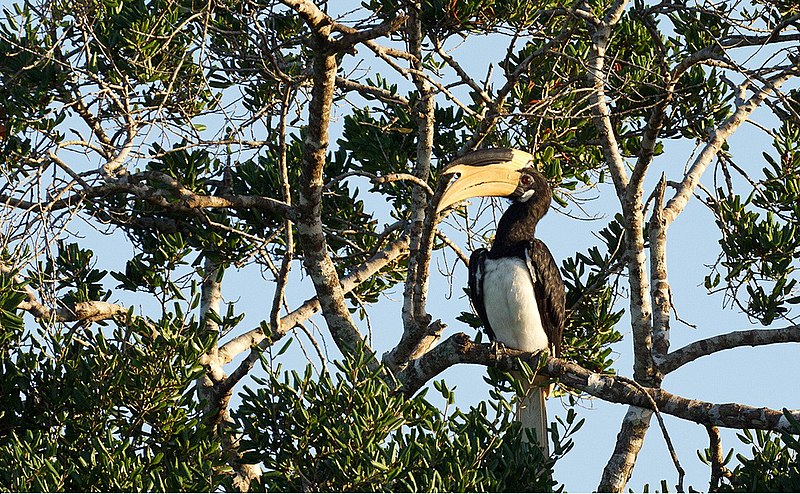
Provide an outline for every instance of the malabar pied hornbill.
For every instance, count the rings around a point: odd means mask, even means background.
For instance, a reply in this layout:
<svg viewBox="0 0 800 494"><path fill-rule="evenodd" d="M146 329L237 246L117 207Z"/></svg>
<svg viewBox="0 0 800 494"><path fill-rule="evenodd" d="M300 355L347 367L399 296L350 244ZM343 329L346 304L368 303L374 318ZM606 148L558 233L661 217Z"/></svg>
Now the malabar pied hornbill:
<svg viewBox="0 0 800 494"><path fill-rule="evenodd" d="M457 159L444 170L442 174L456 177L444 192L437 208L439 212L454 204L473 197L492 196L511 198L512 203L501 217L490 249L481 248L472 253L469 263L469 285L470 299L490 339L507 347L533 352L547 349L554 356L560 355L562 334L565 318L565 288L557 266L547 246L535 236L535 227L550 207L551 189L544 175L535 168L532 155L523 151L505 148L478 150ZM545 455L549 454L545 400L551 390L544 379L536 378L532 383L517 412L517 417L523 427L535 429L537 439Z"/></svg>

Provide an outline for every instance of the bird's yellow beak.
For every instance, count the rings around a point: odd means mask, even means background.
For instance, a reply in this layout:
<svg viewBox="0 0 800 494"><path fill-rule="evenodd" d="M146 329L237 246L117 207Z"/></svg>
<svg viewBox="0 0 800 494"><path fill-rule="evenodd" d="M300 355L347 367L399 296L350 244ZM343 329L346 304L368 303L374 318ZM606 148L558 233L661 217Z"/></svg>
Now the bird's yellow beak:
<svg viewBox="0 0 800 494"><path fill-rule="evenodd" d="M454 161L442 172L443 176L459 175L448 187L442 196L437 208L437 214L455 204L474 197L505 197L511 195L518 187L522 169L532 166L533 155L520 150L508 148L498 148L475 151Z"/></svg>

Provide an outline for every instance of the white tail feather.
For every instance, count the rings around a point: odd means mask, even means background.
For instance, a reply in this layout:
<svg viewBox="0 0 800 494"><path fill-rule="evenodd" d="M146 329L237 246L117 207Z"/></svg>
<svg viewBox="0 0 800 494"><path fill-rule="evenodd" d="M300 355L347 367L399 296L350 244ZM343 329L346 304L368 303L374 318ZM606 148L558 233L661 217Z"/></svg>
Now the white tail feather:
<svg viewBox="0 0 800 494"><path fill-rule="evenodd" d="M548 457L550 452L549 447L548 432L547 434L548 423L545 400L547 395L549 395L549 386L542 386L538 379L535 379L526 390L526 396L519 402L516 414L516 418L521 424L523 428L533 429L537 440L544 456ZM523 441L527 442L527 434L523 431ZM521 375L517 377L524 379Z"/></svg>

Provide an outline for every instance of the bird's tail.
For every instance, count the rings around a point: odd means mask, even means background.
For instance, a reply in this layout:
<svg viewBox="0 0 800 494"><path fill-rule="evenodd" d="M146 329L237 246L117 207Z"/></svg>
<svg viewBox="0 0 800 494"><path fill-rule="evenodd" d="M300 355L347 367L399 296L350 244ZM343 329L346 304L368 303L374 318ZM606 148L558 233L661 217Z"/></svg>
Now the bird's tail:
<svg viewBox="0 0 800 494"><path fill-rule="evenodd" d="M547 384L545 379L534 377L528 386L526 386L526 395L519 401L517 409L516 418L521 424L523 429L528 428L533 429L537 440L544 456L548 457L550 452L547 428L548 424L545 399L551 393L551 386ZM527 434L523 432L523 441L527 442ZM518 378L524 381L525 377L518 375Z"/></svg>

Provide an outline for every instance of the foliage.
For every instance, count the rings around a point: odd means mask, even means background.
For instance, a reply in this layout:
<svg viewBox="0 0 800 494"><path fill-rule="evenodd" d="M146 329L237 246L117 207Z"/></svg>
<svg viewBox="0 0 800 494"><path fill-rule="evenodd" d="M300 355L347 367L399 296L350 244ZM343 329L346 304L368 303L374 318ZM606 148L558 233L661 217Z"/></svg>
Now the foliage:
<svg viewBox="0 0 800 494"><path fill-rule="evenodd" d="M731 190L717 189L718 198L710 201L722 234L720 241L723 256L719 264L724 270L724 285L719 272L719 267L706 277L705 285L710 290L726 287L733 301L741 300L738 292L743 286L746 290L746 303L740 304L750 316L768 325L778 317L788 317L791 307L800 302L796 287L795 262L800 247L797 232L800 227L800 181L797 174L800 169L800 151L797 146L800 139L800 130L794 121L789 120L782 123L773 143L777 156L764 152L763 156L767 166L762 168L763 178L756 183L751 193L745 199ZM795 107L800 107L795 91L792 101Z"/></svg>
<svg viewBox="0 0 800 494"><path fill-rule="evenodd" d="M362 357L334 363L338 371L333 376L326 371L315 377L309 365L304 372L271 370L266 359L261 359L268 378L255 378L257 389L245 388L242 404L235 414L246 436L242 443L247 461L263 464L266 470L260 488L273 492L309 490L362 491L547 491L555 484L551 479L553 463L572 448L571 436L582 424L572 411L561 425L564 431L553 431L554 453L553 458L543 458L539 449L522 444L519 423L513 421L513 405L498 390L492 393L494 401L480 403L466 412L456 409L448 411L454 400L454 394L442 380L433 383L449 405L443 412L430 403L422 392L409 399L389 387L378 371L370 371ZM494 376L497 386L504 377Z"/></svg>
<svg viewBox="0 0 800 494"><path fill-rule="evenodd" d="M5 466L0 473L1 489L15 491L118 491L143 490L178 491L209 491L221 483L228 468L192 391L194 382L205 373L197 361L208 346L209 338L197 324L180 312L167 313L157 322L127 314L112 329L73 327L51 323L49 331L26 331L19 320L10 316L24 295L23 286L4 276L0 327L0 392L4 398L0 403L0 462Z"/></svg>
<svg viewBox="0 0 800 494"><path fill-rule="evenodd" d="M784 410L785 416L792 425L793 433L776 434L761 430L752 431L747 429L736 435L743 444L750 447L750 455L737 453L736 458L741 463L732 470L732 476L721 486L720 491L727 492L797 492L800 488L800 445L798 439L800 435L800 426L787 410Z"/></svg>

